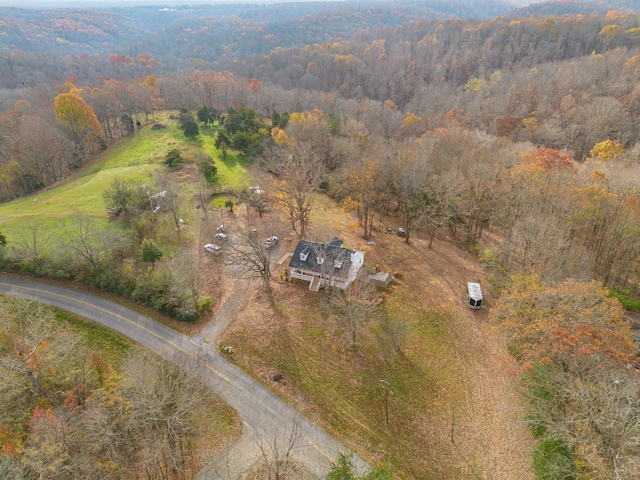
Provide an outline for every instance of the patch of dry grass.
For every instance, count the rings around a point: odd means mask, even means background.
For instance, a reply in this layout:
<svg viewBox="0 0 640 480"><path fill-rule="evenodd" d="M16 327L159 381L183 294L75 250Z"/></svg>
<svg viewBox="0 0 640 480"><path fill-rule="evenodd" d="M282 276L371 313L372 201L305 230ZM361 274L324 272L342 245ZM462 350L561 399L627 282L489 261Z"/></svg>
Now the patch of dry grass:
<svg viewBox="0 0 640 480"><path fill-rule="evenodd" d="M498 338L486 326L486 312L472 312L464 307L464 286L466 281L484 279L482 270L473 257L441 238L428 250L426 241L415 235L409 245L396 235L384 233L387 225L395 226L394 219L376 219L372 245L367 243L350 212L344 212L326 197L318 196L315 201L309 237L321 241L333 235L343 238L346 246L365 250L365 264L397 273L398 280L382 294L385 317L406 327L410 333L398 353L379 324L373 323L361 332L358 348L354 350L348 347L343 328L330 313L323 293L311 293L304 282L286 284L274 281L275 310L271 309L262 292L258 291L240 317L219 340L234 347L233 361L250 373L367 460L375 462L381 459L391 464L400 478L435 479L491 478L508 480L533 478L531 463L532 438L523 419L523 405L516 389L515 368ZM389 425L385 420L385 389L381 380L389 381ZM276 266L273 277L277 279L285 266ZM296 242L291 242L286 248L292 252ZM283 379L274 381L276 374L283 374Z"/></svg>

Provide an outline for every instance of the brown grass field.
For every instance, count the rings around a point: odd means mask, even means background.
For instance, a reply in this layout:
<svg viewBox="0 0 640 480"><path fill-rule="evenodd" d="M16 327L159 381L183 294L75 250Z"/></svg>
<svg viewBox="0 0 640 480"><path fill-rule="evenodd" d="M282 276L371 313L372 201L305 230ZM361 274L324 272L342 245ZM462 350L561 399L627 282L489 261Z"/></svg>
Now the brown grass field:
<svg viewBox="0 0 640 480"><path fill-rule="evenodd" d="M518 390L517 365L507 354L499 334L487 322L487 309L474 313L463 304L466 281L481 281L490 309L491 295L481 266L471 254L457 247L442 231L431 249L416 234L409 245L396 235L383 233L388 225L376 217L375 245L367 244L355 217L324 196L317 196L308 238L322 240L334 235L344 238L345 246L365 250L365 265L394 272L396 279L388 289L379 292L386 318L407 326L409 332L398 353L378 322L373 322L360 332L357 350L350 348L344 331L328 309L325 294L309 292L306 282L284 283L280 277L288 262L273 267L275 308L271 307L260 287L247 307L220 339L220 343L234 346L232 360L368 461L389 463L399 479L534 479L531 457L534 440L524 419L524 406ZM283 225L278 258L294 249L298 238ZM382 380L389 382L388 410L389 424L385 420L385 391ZM285 378L277 382L272 379L279 372ZM223 280L209 282L212 289ZM394 227L393 220L384 220Z"/></svg>

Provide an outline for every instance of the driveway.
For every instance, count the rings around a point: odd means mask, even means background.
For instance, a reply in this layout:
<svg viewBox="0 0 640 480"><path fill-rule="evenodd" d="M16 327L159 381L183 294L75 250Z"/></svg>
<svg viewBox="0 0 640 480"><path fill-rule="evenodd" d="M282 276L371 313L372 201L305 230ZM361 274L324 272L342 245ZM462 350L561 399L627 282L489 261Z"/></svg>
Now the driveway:
<svg viewBox="0 0 640 480"><path fill-rule="evenodd" d="M191 338L181 334L154 320L114 302L89 294L65 288L12 277L0 276L0 293L27 297L69 311L112 329L130 338L186 371L204 383L226 402L235 409L252 432L259 432L259 437L269 443L278 438L279 442L290 437L292 431L298 432L299 438L294 456L299 461L317 478L321 478L329 469L330 461L334 461L340 453L348 451L340 443L241 370L221 357L216 350L216 342L203 342L208 335ZM355 456L354 462L360 472L366 471L368 465Z"/></svg>

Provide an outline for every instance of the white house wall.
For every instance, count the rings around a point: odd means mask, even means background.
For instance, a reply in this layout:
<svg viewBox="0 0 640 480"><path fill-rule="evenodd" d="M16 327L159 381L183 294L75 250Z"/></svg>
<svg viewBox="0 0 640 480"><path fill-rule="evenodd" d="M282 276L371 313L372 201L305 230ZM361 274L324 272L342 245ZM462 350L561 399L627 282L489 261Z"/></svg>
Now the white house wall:
<svg viewBox="0 0 640 480"><path fill-rule="evenodd" d="M356 278L359 271L362 267L364 263L364 252L360 251L354 250L351 256L351 266L348 277L348 283L353 282Z"/></svg>

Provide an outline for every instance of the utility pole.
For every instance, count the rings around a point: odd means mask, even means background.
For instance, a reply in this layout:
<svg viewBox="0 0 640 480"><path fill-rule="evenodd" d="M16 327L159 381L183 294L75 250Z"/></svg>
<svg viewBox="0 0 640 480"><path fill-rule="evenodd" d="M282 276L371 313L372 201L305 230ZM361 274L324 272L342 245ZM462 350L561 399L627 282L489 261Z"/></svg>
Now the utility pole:
<svg viewBox="0 0 640 480"><path fill-rule="evenodd" d="M388 403L389 388L390 386L389 382L385 380L380 380L380 382L385 390L385 418L387 426L389 424Z"/></svg>
<svg viewBox="0 0 640 480"><path fill-rule="evenodd" d="M455 444L454 438L455 418L455 412L457 404L458 403L454 401L453 406L452 413L452 417L451 436L451 440L452 444Z"/></svg>

